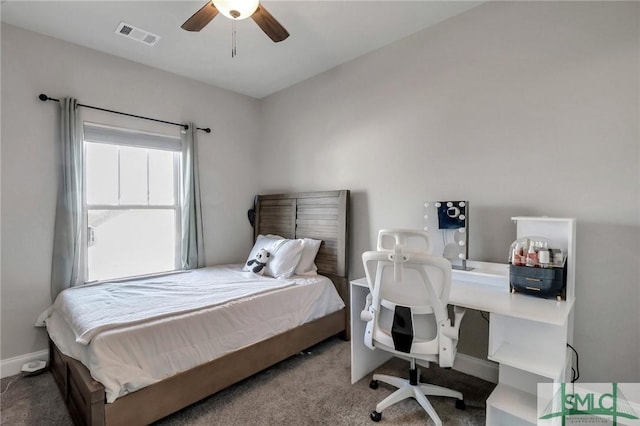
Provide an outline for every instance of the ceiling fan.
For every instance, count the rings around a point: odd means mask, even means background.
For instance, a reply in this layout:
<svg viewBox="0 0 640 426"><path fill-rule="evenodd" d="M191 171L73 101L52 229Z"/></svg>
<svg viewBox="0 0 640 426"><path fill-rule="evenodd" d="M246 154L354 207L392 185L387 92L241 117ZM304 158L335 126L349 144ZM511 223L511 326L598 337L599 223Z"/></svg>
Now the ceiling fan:
<svg viewBox="0 0 640 426"><path fill-rule="evenodd" d="M263 6L259 4L259 0L213 0L206 4L186 21L182 24L181 28L188 31L199 31L205 27L219 12L225 16L233 20L242 20L251 17L263 31L268 36L275 42L279 42L284 40L290 35L287 31Z"/></svg>

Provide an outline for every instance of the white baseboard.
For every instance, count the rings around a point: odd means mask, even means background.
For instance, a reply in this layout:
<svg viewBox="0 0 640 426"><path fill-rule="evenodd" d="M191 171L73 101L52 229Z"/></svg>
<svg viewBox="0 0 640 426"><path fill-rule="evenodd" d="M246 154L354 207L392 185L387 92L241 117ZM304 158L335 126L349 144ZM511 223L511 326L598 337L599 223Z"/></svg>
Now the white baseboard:
<svg viewBox="0 0 640 426"><path fill-rule="evenodd" d="M21 372L22 365L28 362L39 360L43 361L48 362L49 356L49 351L45 349L45 350L40 351L22 355L16 357L5 359L0 361L0 377L3 378L15 375Z"/></svg>
<svg viewBox="0 0 640 426"><path fill-rule="evenodd" d="M460 353L457 353L455 359L453 369L472 376L494 383L498 383L498 375L499 369L498 364L487 360L481 359L468 355Z"/></svg>

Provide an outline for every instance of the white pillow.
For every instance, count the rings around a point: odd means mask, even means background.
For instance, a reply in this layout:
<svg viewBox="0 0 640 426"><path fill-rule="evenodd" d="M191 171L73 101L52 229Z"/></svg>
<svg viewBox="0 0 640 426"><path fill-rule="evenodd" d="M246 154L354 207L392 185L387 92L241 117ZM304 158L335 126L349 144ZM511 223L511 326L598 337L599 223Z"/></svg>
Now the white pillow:
<svg viewBox="0 0 640 426"><path fill-rule="evenodd" d="M299 262L295 270L295 275L300 275L313 276L317 275L317 267L314 262L322 242L323 241L309 238L303 238L302 240L304 243L302 254Z"/></svg>
<svg viewBox="0 0 640 426"><path fill-rule="evenodd" d="M272 257L275 252L277 247L285 241L282 237L267 235L269 236L259 235L258 236L251 251L247 260L244 264L242 268L243 271L251 271L251 268L246 264L251 260L256 258L256 255L260 249L264 248L266 250L271 254L270 261L273 261Z"/></svg>
<svg viewBox="0 0 640 426"><path fill-rule="evenodd" d="M303 240L298 240L284 239L283 237L275 235L258 235L256 240L247 260L243 266L242 271L251 271L247 264L250 260L254 259L259 250L263 248L269 252L270 256L265 269L265 275L277 278L288 278L292 276L297 265L301 257L304 244Z"/></svg>
<svg viewBox="0 0 640 426"><path fill-rule="evenodd" d="M277 246L271 254L270 259L266 266L266 274L275 278L288 278L292 276L300 260L303 250L304 242L299 239L294 240L288 239L283 240L277 240Z"/></svg>

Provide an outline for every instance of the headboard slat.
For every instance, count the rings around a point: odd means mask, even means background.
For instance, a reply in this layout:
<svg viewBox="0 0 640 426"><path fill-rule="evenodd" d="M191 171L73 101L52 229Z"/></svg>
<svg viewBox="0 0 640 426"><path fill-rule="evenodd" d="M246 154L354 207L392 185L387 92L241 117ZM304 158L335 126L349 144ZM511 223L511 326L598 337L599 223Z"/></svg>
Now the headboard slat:
<svg viewBox="0 0 640 426"><path fill-rule="evenodd" d="M287 199L268 199L260 199L256 208L257 225L256 230L260 230L259 234L265 235L270 234L279 235L286 238L294 238L295 234L296 204L296 200L291 198ZM253 238L258 237L256 233Z"/></svg>

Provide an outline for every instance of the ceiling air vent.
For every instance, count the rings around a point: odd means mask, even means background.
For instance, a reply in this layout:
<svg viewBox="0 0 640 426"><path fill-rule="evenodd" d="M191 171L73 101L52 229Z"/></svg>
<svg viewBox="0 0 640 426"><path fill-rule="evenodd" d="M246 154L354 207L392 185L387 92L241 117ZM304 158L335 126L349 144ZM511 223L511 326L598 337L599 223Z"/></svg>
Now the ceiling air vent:
<svg viewBox="0 0 640 426"><path fill-rule="evenodd" d="M160 38L159 36L125 23L121 22L116 29L115 32L116 33L126 37L137 41L151 46L155 45Z"/></svg>

